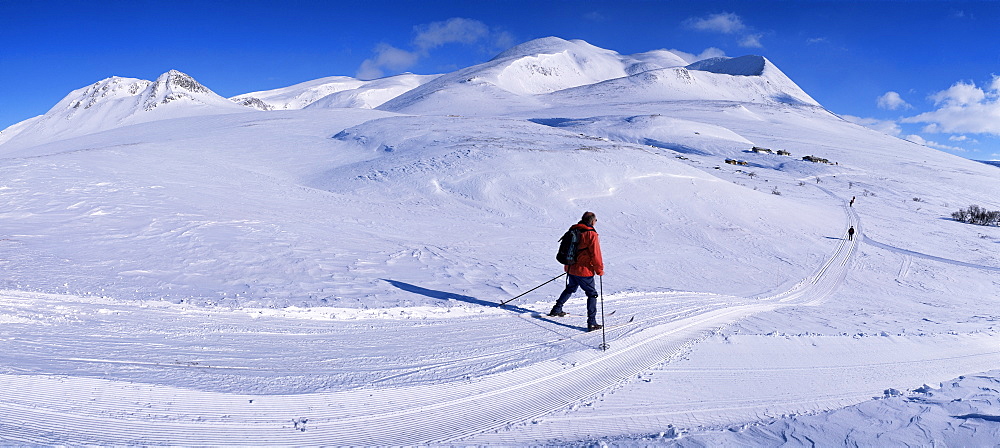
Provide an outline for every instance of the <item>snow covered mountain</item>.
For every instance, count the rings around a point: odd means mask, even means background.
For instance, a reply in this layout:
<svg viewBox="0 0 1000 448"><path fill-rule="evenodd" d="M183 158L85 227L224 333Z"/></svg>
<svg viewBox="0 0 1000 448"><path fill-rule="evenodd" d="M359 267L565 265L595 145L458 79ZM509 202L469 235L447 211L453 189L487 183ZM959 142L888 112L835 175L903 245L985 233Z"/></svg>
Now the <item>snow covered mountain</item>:
<svg viewBox="0 0 1000 448"><path fill-rule="evenodd" d="M852 124L827 111L765 58L754 55L690 62L667 50L623 55L582 42L548 38L521 44L484 63L436 77L405 75L366 82L340 76L225 100L177 71L153 81L113 78L74 92L45 115L6 129L0 154L0 445L359 445L780 445L804 439L820 444L990 445L997 440L1000 326L1000 230L950 220L951 213L970 204L1000 209L996 169ZM569 301L566 318L546 317L562 284L554 254L558 237L588 209L596 213L607 273L599 280L607 332L585 332L582 294ZM495 305L531 290L504 308Z"/></svg>
<svg viewBox="0 0 1000 448"><path fill-rule="evenodd" d="M0 132L0 144L8 143L6 148L25 147L143 122L190 116L242 112L252 109L266 111L310 108L372 108L401 113L437 113L471 115L496 115L542 109L552 106L585 104L610 95L617 101L664 101L687 100L797 103L819 105L767 59L759 56L710 59L689 65L681 56L663 49L627 56L580 41L550 37L529 41L503 52L488 62L443 75L423 75L405 74L369 81L342 76L327 77L283 88L239 95L226 100L184 73L172 69L154 81L113 77L70 93L47 113L12 126Z"/></svg>
<svg viewBox="0 0 1000 448"><path fill-rule="evenodd" d="M128 125L171 118L241 112L250 110L216 94L190 76L176 70L170 70L153 81L130 78L114 77L99 81L89 86L73 91L45 114L14 125L0 133L0 144L11 142L6 146L25 146L89 134Z"/></svg>
<svg viewBox="0 0 1000 448"><path fill-rule="evenodd" d="M498 113L539 109L552 106L593 103L595 98L606 98L611 101L634 101L639 102L693 100L774 103L796 103L819 106L815 101L767 59L760 56L747 56L736 58L715 58L688 65L680 56L664 50L626 56L579 41L569 41L551 37L525 43L502 53L488 62L446 75L397 97L383 105L380 109L404 113L428 113L434 111L466 115L494 115Z"/></svg>

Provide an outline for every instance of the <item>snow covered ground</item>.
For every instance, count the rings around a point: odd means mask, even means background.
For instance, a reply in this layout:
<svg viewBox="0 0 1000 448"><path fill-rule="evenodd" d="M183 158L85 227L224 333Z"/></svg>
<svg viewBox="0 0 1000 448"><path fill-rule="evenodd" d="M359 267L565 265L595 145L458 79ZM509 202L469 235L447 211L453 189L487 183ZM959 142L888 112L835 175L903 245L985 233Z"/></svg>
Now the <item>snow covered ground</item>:
<svg viewBox="0 0 1000 448"><path fill-rule="evenodd" d="M446 75L363 83L339 76L256 95L276 111L218 105L217 95L179 72L104 96L81 88L45 115L3 131L0 150L0 444L301 445L524 445L601 442L629 445L985 445L1000 438L1000 312L1000 229L956 223L949 214L971 204L1000 209L997 168L948 155L848 123L819 106L765 58L749 57L684 66L659 52L625 56L578 41L549 38L517 46L485 64ZM596 212L608 273L601 279L607 332L585 332L582 294L569 303L570 318L544 318L562 284L555 281L501 308L495 305L560 274L554 255L558 237L587 210ZM390 101L383 97L402 82L411 89ZM749 151L754 146L791 152L791 156ZM351 103L348 98L380 98L376 103ZM71 105L91 103L96 115ZM831 163L804 162L806 154Z"/></svg>

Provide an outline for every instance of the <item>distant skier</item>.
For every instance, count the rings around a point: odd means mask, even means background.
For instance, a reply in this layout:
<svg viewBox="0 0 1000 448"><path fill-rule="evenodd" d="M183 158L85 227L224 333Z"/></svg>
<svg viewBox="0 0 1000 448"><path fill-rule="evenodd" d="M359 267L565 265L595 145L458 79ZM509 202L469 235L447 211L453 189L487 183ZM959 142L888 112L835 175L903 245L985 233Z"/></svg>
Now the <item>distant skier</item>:
<svg viewBox="0 0 1000 448"><path fill-rule="evenodd" d="M850 207L853 207L853 205L855 201L856 197L852 196L852 198L849 203Z"/></svg>
<svg viewBox="0 0 1000 448"><path fill-rule="evenodd" d="M589 332L603 328L597 321L597 301L599 294L595 286L594 275L603 276L604 272L604 267L598 234L594 228L597 219L594 213L589 211L584 213L579 223L572 226L570 230L577 229L580 233L580 240L577 247L575 263L563 267L567 273L567 280L566 287L551 310L548 316L561 317L568 315L563 310L563 306L578 288L582 288L587 296L587 328Z"/></svg>
<svg viewBox="0 0 1000 448"><path fill-rule="evenodd" d="M848 230L848 232L849 240L853 240L853 237L855 233L855 230L853 226L851 226Z"/></svg>

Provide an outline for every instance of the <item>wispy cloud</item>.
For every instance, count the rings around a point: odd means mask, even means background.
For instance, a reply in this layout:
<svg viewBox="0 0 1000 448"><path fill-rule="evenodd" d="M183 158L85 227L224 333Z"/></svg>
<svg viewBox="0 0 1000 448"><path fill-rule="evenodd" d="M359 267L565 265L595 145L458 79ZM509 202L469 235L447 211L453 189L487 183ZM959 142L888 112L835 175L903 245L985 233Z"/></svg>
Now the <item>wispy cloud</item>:
<svg viewBox="0 0 1000 448"><path fill-rule="evenodd" d="M974 16L972 14L968 13L964 10L953 10L951 13L951 17L955 19L974 19Z"/></svg>
<svg viewBox="0 0 1000 448"><path fill-rule="evenodd" d="M763 44L761 42L762 34L751 34L744 36L740 39L739 44L741 47L748 48L763 48Z"/></svg>
<svg viewBox="0 0 1000 448"><path fill-rule="evenodd" d="M979 141L977 140L964 135L953 135L949 137L949 141L967 143L979 143Z"/></svg>
<svg viewBox="0 0 1000 448"><path fill-rule="evenodd" d="M357 77L361 79L375 79L383 76L385 69L393 70L397 71L406 69L413 66L419 58L418 54L397 48L387 44L379 44L374 51L375 55L371 58L367 59L363 61L357 72Z"/></svg>
<svg viewBox="0 0 1000 448"><path fill-rule="evenodd" d="M848 115L842 115L842 118L848 121L886 134L898 137L902 135L902 129L896 121L890 120L883 120L872 118L865 118Z"/></svg>
<svg viewBox="0 0 1000 448"><path fill-rule="evenodd" d="M452 18L445 21L415 26L416 36L413 43L422 53L449 43L472 44L485 38L490 34L489 26L477 20L461 18Z"/></svg>
<svg viewBox="0 0 1000 448"><path fill-rule="evenodd" d="M929 99L933 101L937 109L930 112L923 113L913 117L903 118L902 123L927 123L923 132L968 133L978 133L1000 135L1000 77L994 76L988 86L980 87L971 82L959 81L949 88L931 95Z"/></svg>
<svg viewBox="0 0 1000 448"><path fill-rule="evenodd" d="M942 144L934 141L927 140L919 135L913 134L905 137L905 139L911 142L922 145L930 147L937 149L946 150L956 152L964 152L968 151L963 148Z"/></svg>
<svg viewBox="0 0 1000 448"><path fill-rule="evenodd" d="M716 32L726 34L731 34L741 32L747 28L740 17L734 13L721 13L699 18L690 18L683 23L690 28L701 31Z"/></svg>
<svg viewBox="0 0 1000 448"><path fill-rule="evenodd" d="M909 109L914 107L904 100L903 100L899 93L894 91L890 91L877 98L877 104L880 109L890 110Z"/></svg>
<svg viewBox="0 0 1000 448"><path fill-rule="evenodd" d="M477 45L487 45L490 50L504 49L514 44L513 36L507 32L491 30L486 24L477 20L464 18L452 18L447 20L414 26L415 35L412 41L412 50L407 50L383 43L376 46L373 56L363 61L357 72L356 76L361 79L372 79L384 76L386 70L399 71L407 69L415 65L422 59L430 56L432 50L448 44Z"/></svg>
<svg viewBox="0 0 1000 448"><path fill-rule="evenodd" d="M727 35L738 35L737 45L746 48L763 48L762 39L763 33L755 32L752 27L748 26L739 15L731 12L725 12L701 17L695 17L687 19L683 22L683 26L695 30L704 32L719 33Z"/></svg>

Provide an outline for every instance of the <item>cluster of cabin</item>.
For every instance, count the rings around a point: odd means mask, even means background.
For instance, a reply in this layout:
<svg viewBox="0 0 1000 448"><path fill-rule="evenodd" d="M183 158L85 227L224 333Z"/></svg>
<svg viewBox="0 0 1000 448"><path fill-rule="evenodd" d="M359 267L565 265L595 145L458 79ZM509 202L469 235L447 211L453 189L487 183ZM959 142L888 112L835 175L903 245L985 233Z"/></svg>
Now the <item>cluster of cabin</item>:
<svg viewBox="0 0 1000 448"><path fill-rule="evenodd" d="M750 151L751 152L759 154L776 154L780 156L789 156L793 155L789 151L783 150L779 150L775 151L768 148L753 146ZM802 158L802 160L817 163L834 164L827 159L810 155ZM744 166L750 165L747 161L728 158L724 160L726 164ZM715 168L719 170L719 167Z"/></svg>
<svg viewBox="0 0 1000 448"><path fill-rule="evenodd" d="M814 156L810 155L811 156L806 156L801 160L803 160L816 163L823 163L830 164L831 162L827 159Z"/></svg>
<svg viewBox="0 0 1000 448"><path fill-rule="evenodd" d="M779 150L776 152L768 148L754 146L751 148L751 152L762 154L760 153L775 154L785 156L791 156L791 153L785 150ZM818 157L810 155L802 158L802 160L816 163L820 163L833 164L827 159Z"/></svg>
<svg viewBox="0 0 1000 448"><path fill-rule="evenodd" d="M754 146L751 150L752 152L759 153L775 154L785 156L791 156L791 152L784 150L779 150L776 152L768 148Z"/></svg>

